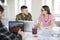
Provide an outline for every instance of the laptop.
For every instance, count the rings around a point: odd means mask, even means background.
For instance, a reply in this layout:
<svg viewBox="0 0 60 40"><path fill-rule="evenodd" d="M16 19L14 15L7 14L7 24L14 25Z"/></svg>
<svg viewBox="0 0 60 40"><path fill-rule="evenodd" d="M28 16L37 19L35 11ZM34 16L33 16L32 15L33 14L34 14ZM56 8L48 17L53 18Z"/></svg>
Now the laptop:
<svg viewBox="0 0 60 40"><path fill-rule="evenodd" d="M33 28L35 24L34 25L34 21L23 21L19 20L19 22L24 22L24 32L32 32L32 28Z"/></svg>
<svg viewBox="0 0 60 40"><path fill-rule="evenodd" d="M24 22L13 21L9 21L9 31L13 33L18 33L19 29L21 29L21 31L24 31Z"/></svg>

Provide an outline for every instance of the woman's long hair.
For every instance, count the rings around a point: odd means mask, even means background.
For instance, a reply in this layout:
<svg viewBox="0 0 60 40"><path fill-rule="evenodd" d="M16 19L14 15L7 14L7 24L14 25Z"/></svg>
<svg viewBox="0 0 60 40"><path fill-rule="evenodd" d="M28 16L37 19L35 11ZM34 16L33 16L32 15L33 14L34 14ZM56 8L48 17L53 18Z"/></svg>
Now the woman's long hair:
<svg viewBox="0 0 60 40"><path fill-rule="evenodd" d="M47 14L51 14L50 11L49 7L46 5L42 6L42 7L46 12L47 10Z"/></svg>

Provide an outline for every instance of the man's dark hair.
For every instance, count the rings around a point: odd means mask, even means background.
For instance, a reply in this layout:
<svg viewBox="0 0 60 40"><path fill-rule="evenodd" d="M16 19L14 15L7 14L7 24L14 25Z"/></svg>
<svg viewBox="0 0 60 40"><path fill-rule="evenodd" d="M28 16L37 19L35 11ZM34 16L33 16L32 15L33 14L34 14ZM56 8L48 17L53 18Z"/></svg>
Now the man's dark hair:
<svg viewBox="0 0 60 40"><path fill-rule="evenodd" d="M0 5L0 11L3 12L4 12L4 8Z"/></svg>
<svg viewBox="0 0 60 40"><path fill-rule="evenodd" d="M26 9L28 7L24 5L22 7L21 5L21 10L24 9Z"/></svg>

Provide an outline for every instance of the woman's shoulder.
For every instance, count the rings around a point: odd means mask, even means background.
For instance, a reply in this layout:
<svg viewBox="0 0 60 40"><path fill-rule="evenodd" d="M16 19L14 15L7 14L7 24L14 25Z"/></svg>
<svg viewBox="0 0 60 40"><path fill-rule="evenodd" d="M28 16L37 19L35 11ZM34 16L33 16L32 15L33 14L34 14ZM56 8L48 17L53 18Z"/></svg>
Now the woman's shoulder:
<svg viewBox="0 0 60 40"><path fill-rule="evenodd" d="M50 14L49 17L56 17L52 14Z"/></svg>
<svg viewBox="0 0 60 40"><path fill-rule="evenodd" d="M54 19L55 21L55 16L51 14L52 15L49 15L50 20L51 19Z"/></svg>

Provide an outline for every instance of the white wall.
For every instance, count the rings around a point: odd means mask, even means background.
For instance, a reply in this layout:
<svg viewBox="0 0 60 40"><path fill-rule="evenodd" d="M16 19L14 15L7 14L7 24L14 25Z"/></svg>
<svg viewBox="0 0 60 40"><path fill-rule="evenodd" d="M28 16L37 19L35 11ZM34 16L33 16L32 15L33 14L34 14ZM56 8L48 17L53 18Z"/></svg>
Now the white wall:
<svg viewBox="0 0 60 40"><path fill-rule="evenodd" d="M15 0L7 0L8 10L8 14L7 17L8 15L8 20L15 20Z"/></svg>
<svg viewBox="0 0 60 40"><path fill-rule="evenodd" d="M8 27L9 25L8 26L9 22L7 21L15 20L15 0L7 0L7 5L4 5L5 10L4 11L4 15L2 21L2 23L6 26L4 27L10 28Z"/></svg>
<svg viewBox="0 0 60 40"><path fill-rule="evenodd" d="M16 15L14 14L18 13L18 3L17 2L19 1L15 0L8 0L5 2L7 2L6 6L5 4L1 6L3 6L5 10L4 11L4 15L2 21L2 22L8 29L9 24L8 26L10 20L11 21L15 20Z"/></svg>
<svg viewBox="0 0 60 40"><path fill-rule="evenodd" d="M40 14L41 4L42 4L42 0L32 0L32 13L33 19L35 22L38 18Z"/></svg>

